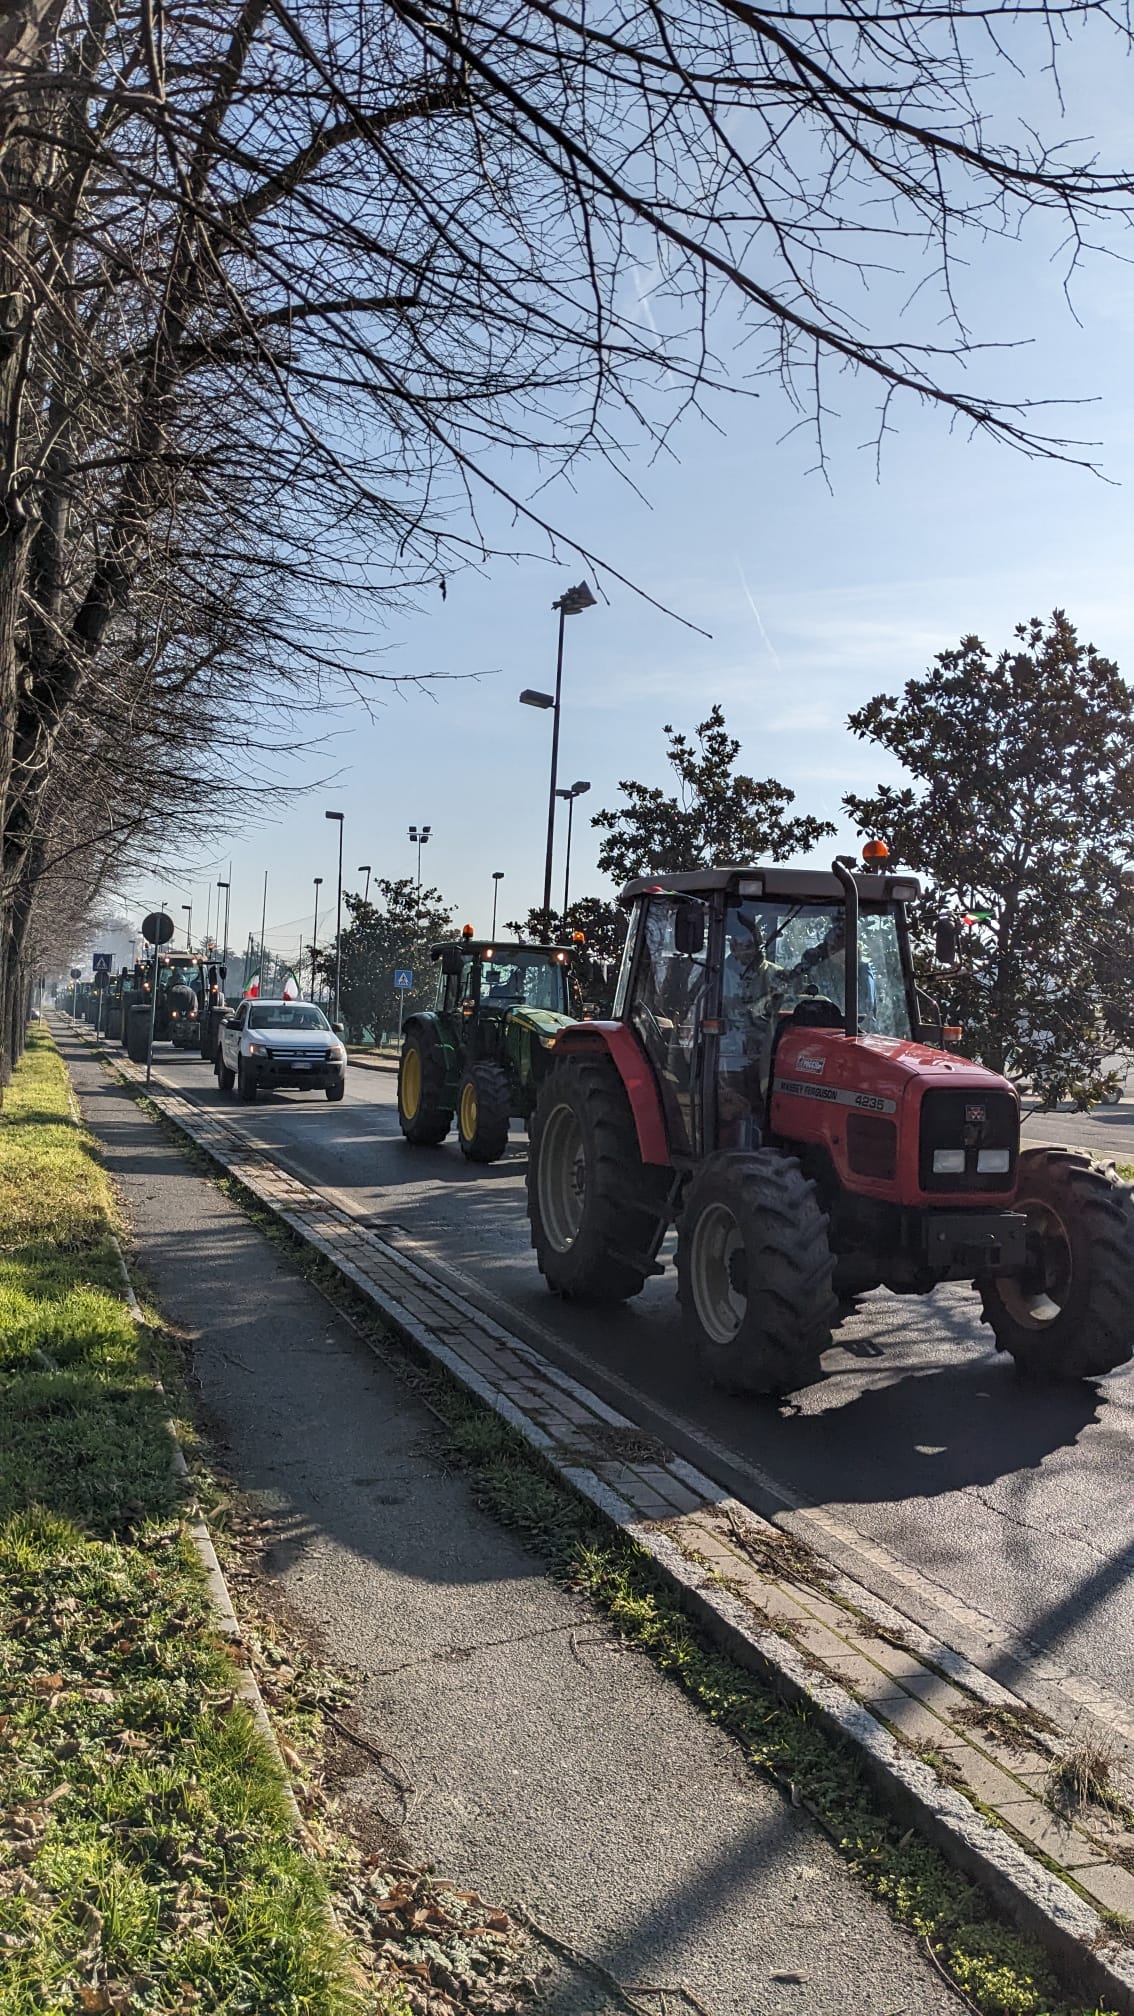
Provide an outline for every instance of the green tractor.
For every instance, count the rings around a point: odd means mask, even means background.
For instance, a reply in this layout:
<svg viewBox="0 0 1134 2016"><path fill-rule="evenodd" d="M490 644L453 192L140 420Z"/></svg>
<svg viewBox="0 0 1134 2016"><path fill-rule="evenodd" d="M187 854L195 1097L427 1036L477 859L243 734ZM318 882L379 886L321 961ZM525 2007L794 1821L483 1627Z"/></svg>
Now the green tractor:
<svg viewBox="0 0 1134 2016"><path fill-rule="evenodd" d="M510 1118L529 1121L542 1081L550 1070L559 1031L580 1018L581 1000L573 963L580 948L476 941L469 931L460 941L433 945L430 956L440 967L435 1007L407 1018L398 1082L399 1123L406 1140L416 1146L436 1146L445 1140L456 1115L459 1146L470 1162L487 1163L500 1159L507 1145Z"/></svg>
<svg viewBox="0 0 1134 2016"><path fill-rule="evenodd" d="M195 955L158 952L156 962L153 957L137 963L122 992L121 1041L132 1061L146 1062L152 1028L154 1042L171 1042L175 1048L196 1051L206 1056L202 1026L202 1000L209 1000L209 966ZM151 997L156 970L157 988L156 1009ZM207 1028L213 1027L207 1014L204 1019Z"/></svg>

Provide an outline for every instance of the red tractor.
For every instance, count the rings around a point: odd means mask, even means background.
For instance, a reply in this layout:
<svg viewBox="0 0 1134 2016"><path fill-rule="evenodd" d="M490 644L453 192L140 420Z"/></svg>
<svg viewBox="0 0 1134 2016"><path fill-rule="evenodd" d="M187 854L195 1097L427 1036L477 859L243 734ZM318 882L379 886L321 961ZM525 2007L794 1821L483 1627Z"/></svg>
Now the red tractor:
<svg viewBox="0 0 1134 2016"><path fill-rule="evenodd" d="M527 1204L538 1265L552 1291L595 1304L616 1303L641 1291L671 1223L677 1222L677 1287L686 1334L711 1379L745 1395L789 1391L816 1379L834 1326L859 1295L882 1285L899 1294L926 1294L945 1281L971 1281L998 1344L1024 1371L1048 1377L1094 1378L1129 1360L1134 1348L1134 1203L1130 1188L1078 1150L1021 1146L1019 1096L1006 1078L944 1050L940 1009L915 985L906 912L921 890L915 878L891 872L881 843L869 843L865 870L844 855L826 873L770 867L716 868L628 885L621 898L632 914L611 1019L561 1029L533 1117ZM953 927L944 919L938 930L938 962L955 963Z"/></svg>

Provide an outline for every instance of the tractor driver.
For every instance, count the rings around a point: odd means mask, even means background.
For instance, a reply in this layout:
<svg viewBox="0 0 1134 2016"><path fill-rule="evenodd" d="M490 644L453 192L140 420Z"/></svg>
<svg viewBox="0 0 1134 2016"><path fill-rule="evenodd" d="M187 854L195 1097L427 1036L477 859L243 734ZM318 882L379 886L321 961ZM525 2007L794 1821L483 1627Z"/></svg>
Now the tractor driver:
<svg viewBox="0 0 1134 2016"><path fill-rule="evenodd" d="M752 914L741 911L730 916L728 946L722 973L722 1028L719 1057L718 1108L721 1147L743 1148L759 1145L759 1117L763 1109L762 1086L767 1068L777 1007L782 999L784 980L782 969L768 958L759 924Z"/></svg>
<svg viewBox="0 0 1134 2016"><path fill-rule="evenodd" d="M821 997L831 1000L841 1011L845 1004L846 972L846 911L841 907L832 914L826 935L821 942L804 953L798 964L784 978L794 999L804 996ZM859 966L859 1009L863 1020L872 1022L877 1006L877 981L873 966L864 959Z"/></svg>

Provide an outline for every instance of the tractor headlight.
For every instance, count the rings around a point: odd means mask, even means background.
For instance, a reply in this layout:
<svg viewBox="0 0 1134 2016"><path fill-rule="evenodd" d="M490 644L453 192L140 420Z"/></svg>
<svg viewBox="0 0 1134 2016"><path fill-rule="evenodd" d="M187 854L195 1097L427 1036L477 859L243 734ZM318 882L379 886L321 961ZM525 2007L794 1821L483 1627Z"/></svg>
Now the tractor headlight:
<svg viewBox="0 0 1134 2016"><path fill-rule="evenodd" d="M1010 1151L1007 1147L979 1149L977 1159L977 1168L979 1173L1007 1174L1010 1167Z"/></svg>
<svg viewBox="0 0 1134 2016"><path fill-rule="evenodd" d="M933 1150L932 1167L934 1174L964 1174L966 1158L964 1147L961 1148L941 1148Z"/></svg>

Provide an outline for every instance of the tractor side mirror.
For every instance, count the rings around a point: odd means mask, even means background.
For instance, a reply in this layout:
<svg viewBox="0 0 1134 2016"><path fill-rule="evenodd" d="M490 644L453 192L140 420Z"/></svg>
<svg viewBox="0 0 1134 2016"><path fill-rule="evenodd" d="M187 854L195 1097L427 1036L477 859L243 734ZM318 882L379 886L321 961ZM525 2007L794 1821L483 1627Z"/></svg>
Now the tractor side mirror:
<svg viewBox="0 0 1134 2016"><path fill-rule="evenodd" d="M703 951L705 940L705 917L703 907L698 903L682 904L677 911L674 924L675 950L686 957L696 957Z"/></svg>
<svg viewBox="0 0 1134 2016"><path fill-rule="evenodd" d="M935 958L938 965L947 968L955 967L958 962L958 943L955 922L949 916L940 916L937 921L935 939Z"/></svg>
<svg viewBox="0 0 1134 2016"><path fill-rule="evenodd" d="M459 975L462 971L463 957L463 947L459 944L451 944L444 947L441 954L441 969L443 974L447 976Z"/></svg>
<svg viewBox="0 0 1134 2016"><path fill-rule="evenodd" d="M943 1018L940 1004L921 990L917 988L916 995L918 1015L918 1040L929 1047L940 1050L944 1047Z"/></svg>

